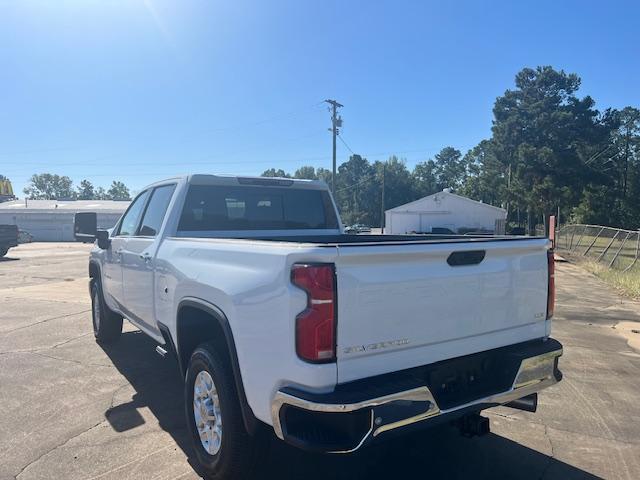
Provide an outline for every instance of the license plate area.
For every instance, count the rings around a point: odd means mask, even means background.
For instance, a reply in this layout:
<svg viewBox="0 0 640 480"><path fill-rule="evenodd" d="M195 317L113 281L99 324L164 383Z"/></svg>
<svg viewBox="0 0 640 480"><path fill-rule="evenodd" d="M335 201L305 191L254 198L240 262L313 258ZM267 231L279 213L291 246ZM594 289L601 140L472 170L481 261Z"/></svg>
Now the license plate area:
<svg viewBox="0 0 640 480"><path fill-rule="evenodd" d="M435 365L428 369L425 380L439 407L446 410L498 393L505 392L511 388L519 367L521 357L504 352L489 351L449 360Z"/></svg>

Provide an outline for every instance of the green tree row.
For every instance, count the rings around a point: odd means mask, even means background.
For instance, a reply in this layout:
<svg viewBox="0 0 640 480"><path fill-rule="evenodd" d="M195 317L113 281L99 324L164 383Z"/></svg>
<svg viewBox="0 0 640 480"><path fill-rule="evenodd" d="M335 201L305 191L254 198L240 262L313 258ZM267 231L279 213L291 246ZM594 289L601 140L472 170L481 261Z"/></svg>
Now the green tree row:
<svg viewBox="0 0 640 480"><path fill-rule="evenodd" d="M337 168L335 198L345 224L359 224L379 225L382 214L382 187L384 182L384 209L386 210L447 188L454 190L464 184L468 171L462 167L463 159L461 152L451 147L446 147L433 158L417 164L412 171L407 168L406 161L392 155L388 160L371 162L357 153L351 156ZM329 169L304 166L290 174L280 169L268 169L261 176L321 180L332 186L332 173Z"/></svg>
<svg viewBox="0 0 640 480"><path fill-rule="evenodd" d="M581 80L577 75L546 66L524 69L515 76L515 86L496 99L493 110L492 135L464 154L450 145L433 157L419 163L410 171L405 161L392 156L385 162L371 162L359 155L353 155L338 167L336 182L336 200L345 223L381 224L381 211L448 188L462 195L507 209L511 223L533 226L551 214L559 212L563 222L591 223L634 229L640 227L640 110L633 108L596 110L593 98L577 96ZM262 176L281 176L324 180L331 186L331 173L328 169L305 166L290 174L282 170L268 169ZM383 176L385 185L385 206L381 205Z"/></svg>
<svg viewBox="0 0 640 480"><path fill-rule="evenodd" d="M82 180L77 188L74 188L72 180L67 176L62 176L55 174L44 173L32 175L28 186L23 190L28 199L67 199L90 200L131 200L130 192L127 186L122 182L114 180L108 190L100 186L96 187L88 180Z"/></svg>

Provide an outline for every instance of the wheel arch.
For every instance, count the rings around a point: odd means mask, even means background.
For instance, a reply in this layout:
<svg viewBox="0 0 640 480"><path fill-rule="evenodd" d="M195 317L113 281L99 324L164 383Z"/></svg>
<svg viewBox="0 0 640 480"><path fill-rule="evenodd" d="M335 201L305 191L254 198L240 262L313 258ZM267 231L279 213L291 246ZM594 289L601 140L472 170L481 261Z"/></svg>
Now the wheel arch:
<svg viewBox="0 0 640 480"><path fill-rule="evenodd" d="M248 403L243 383L232 331L227 318L223 311L216 306L200 299L188 297L182 300L178 305L176 317L175 344L171 338L164 340L171 342L182 378L184 379L191 355L198 345L208 341L213 342L216 348L223 349L231 368L241 408L244 423L248 432L253 434L257 427L258 421ZM170 335L168 329L161 329L164 336Z"/></svg>
<svg viewBox="0 0 640 480"><path fill-rule="evenodd" d="M101 277L101 270L99 265L98 262L94 261L90 261L89 264L89 277L92 279L96 279L96 277L99 281Z"/></svg>

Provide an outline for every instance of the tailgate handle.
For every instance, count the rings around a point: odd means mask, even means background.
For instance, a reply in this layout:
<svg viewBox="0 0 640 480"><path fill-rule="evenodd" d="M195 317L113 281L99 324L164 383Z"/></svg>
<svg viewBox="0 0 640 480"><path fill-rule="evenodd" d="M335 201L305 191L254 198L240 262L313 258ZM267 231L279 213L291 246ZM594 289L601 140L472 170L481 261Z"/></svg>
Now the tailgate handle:
<svg viewBox="0 0 640 480"><path fill-rule="evenodd" d="M476 265L482 262L485 257L486 251L484 250L470 250L468 251L459 251L451 253L447 259L447 263L451 266Z"/></svg>

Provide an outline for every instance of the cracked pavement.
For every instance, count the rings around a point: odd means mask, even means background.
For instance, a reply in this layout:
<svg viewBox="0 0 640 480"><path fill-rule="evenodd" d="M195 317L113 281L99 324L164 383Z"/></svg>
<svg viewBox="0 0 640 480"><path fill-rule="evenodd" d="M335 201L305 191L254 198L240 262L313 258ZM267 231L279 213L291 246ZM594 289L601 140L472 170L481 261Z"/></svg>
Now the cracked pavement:
<svg viewBox="0 0 640 480"><path fill-rule="evenodd" d="M183 402L180 382L172 364L154 353L155 344L128 324L119 343L105 350L93 342L87 281L88 245L36 243L14 248L0 266L0 479L197 479L183 418ZM502 407L485 412L491 419L491 435L470 439L460 437L454 429L444 426L378 444L353 456L317 456L297 451L273 440L267 462L256 478L304 479L349 478L385 479L394 476L445 478L507 478L548 479L593 478L640 479L640 353L631 348L615 326L621 321L640 322L640 303L623 298L592 276L574 265L557 263L558 300L553 335L566 346L560 364L565 380L540 395L538 412L533 414Z"/></svg>

